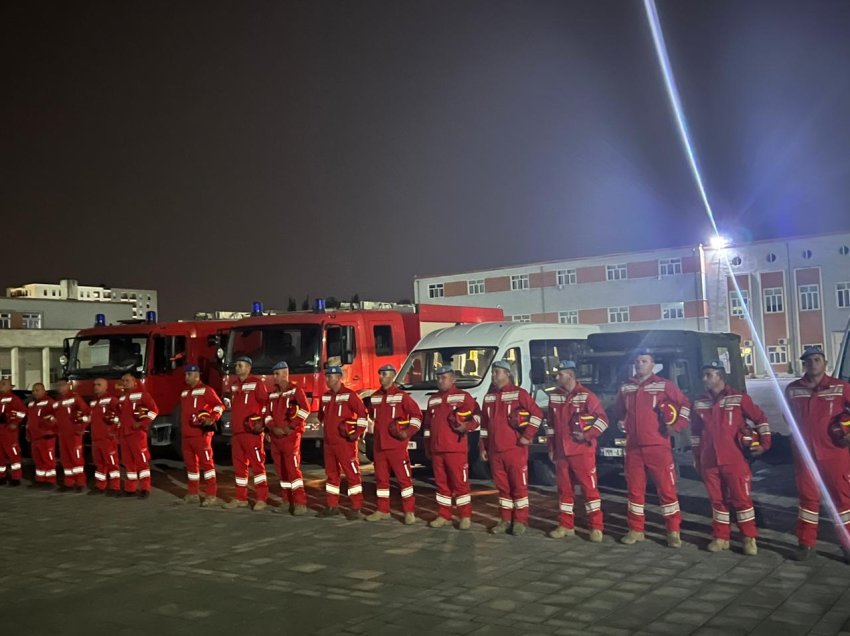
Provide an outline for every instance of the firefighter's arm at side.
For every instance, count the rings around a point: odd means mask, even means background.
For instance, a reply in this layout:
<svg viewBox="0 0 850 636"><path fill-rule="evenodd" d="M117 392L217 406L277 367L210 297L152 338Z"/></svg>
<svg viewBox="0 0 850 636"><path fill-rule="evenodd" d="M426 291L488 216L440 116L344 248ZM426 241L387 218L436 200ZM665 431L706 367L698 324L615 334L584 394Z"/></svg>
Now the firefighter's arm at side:
<svg viewBox="0 0 850 636"><path fill-rule="evenodd" d="M367 430L368 426L368 412L362 399L356 393L352 392L350 395L348 403L351 410L357 421L357 434L354 440L361 438Z"/></svg>
<svg viewBox="0 0 850 636"><path fill-rule="evenodd" d="M536 435L538 430L542 423L543 417L543 412L534 399L528 392L520 389L519 398L520 406L529 412L529 422L522 434L525 439L532 441Z"/></svg>
<svg viewBox="0 0 850 636"><path fill-rule="evenodd" d="M607 430L608 426L608 420L607 415L598 397L592 393L588 393L586 402L587 414L595 418L589 429L583 432L584 437L587 441L591 441L597 438Z"/></svg>
<svg viewBox="0 0 850 636"><path fill-rule="evenodd" d="M691 406L689 400L679 388L673 382L669 381L666 384L666 397L675 405L678 412L678 416L671 427L675 432L681 432L686 429L690 422L691 412Z"/></svg>
<svg viewBox="0 0 850 636"><path fill-rule="evenodd" d="M224 404L214 389L207 387L205 392L206 406L209 410L211 414L213 422L217 422L222 416L225 410Z"/></svg>
<svg viewBox="0 0 850 636"><path fill-rule="evenodd" d="M758 432L761 451L756 453L751 449L752 454L761 454L771 449L772 436L766 415L761 408L757 406L748 394L743 394L742 398L741 407L743 416L754 424L756 432Z"/></svg>

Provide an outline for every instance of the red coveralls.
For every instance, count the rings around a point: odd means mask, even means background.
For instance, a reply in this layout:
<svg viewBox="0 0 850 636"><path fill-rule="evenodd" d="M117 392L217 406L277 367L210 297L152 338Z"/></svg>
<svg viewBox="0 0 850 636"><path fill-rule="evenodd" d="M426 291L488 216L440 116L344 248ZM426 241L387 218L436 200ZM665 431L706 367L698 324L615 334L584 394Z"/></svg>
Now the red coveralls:
<svg viewBox="0 0 850 636"><path fill-rule="evenodd" d="M247 501L249 468L253 471L253 478L256 500L266 502L268 497L268 486L265 462L264 436L261 427L259 433L253 433L253 427L257 424L263 425L267 413L268 391L262 379L252 375L243 380L235 379L232 388L231 416L232 444L232 460L236 484L235 495L237 500Z"/></svg>
<svg viewBox="0 0 850 636"><path fill-rule="evenodd" d="M138 387L118 397L120 414L120 450L121 458L126 470L125 492L134 493L139 488L150 493L151 488L150 465L150 453L148 447L148 430L150 425L158 415L158 407L149 393ZM133 412L140 408L145 408L149 411L137 419ZM139 425L137 429L133 427Z"/></svg>
<svg viewBox="0 0 850 636"><path fill-rule="evenodd" d="M625 469L628 491L628 521L629 529L636 532L644 532L645 522L644 509L646 489L646 473L649 473L657 489L662 511L668 532L679 532L681 517L675 482L675 469L667 426L661 423L656 408L665 402L673 403L679 414L672 427L677 432L684 430L689 424L690 414L690 405L685 395L670 381L654 374L642 382L635 376L620 387L616 401L615 415L626 432Z"/></svg>
<svg viewBox="0 0 850 636"><path fill-rule="evenodd" d="M5 480L7 476L7 464L9 468L9 479L17 481L21 481L22 475L20 441L20 423L26 418L26 408L22 400L13 393L9 393L0 395L0 480Z"/></svg>
<svg viewBox="0 0 850 636"><path fill-rule="evenodd" d="M471 518L472 511L468 469L469 444L467 435L457 433L449 423L449 416L457 411L474 414L466 425L467 433L480 429L480 410L474 399L468 392L453 387L447 391L442 391L430 396L424 418L424 436L426 447L430 452L436 489L436 498L439 509L438 514L445 519L452 520L452 497L454 496L460 518Z"/></svg>
<svg viewBox="0 0 850 636"><path fill-rule="evenodd" d="M337 393L329 390L323 394L319 414L319 418L323 425L324 453L324 464L327 478L325 487L327 507L338 507L340 495L341 471L345 474L348 484L348 493L353 511L362 508L363 496L357 446L357 441L367 429L367 413L365 405L357 393L342 385ZM356 420L357 437L353 442L344 436L340 429L345 427L346 420Z"/></svg>
<svg viewBox="0 0 850 636"><path fill-rule="evenodd" d="M110 420L119 413L119 406L118 397L107 395L90 401L91 432L93 461L95 466L95 487L102 492L108 488L116 492L120 490L120 465L118 455L118 426Z"/></svg>
<svg viewBox="0 0 850 636"><path fill-rule="evenodd" d="M210 414L210 423L218 421L224 411L224 405L214 389L200 382L193 388L184 389L181 393L181 430L183 458L187 473L187 490L189 495L199 495L199 484L202 470L205 483L205 496L214 498L217 493L217 483L212 444L214 432L201 430L202 423L197 416L202 411Z"/></svg>
<svg viewBox="0 0 850 636"><path fill-rule="evenodd" d="M825 375L817 386L812 387L805 376L786 387L786 397L802 437L830 497L837 509L845 532L838 531L844 549L850 549L848 534L850 530L850 453L846 447L836 445L828 432L829 423L844 410L850 408L850 383ZM798 542L801 546L812 547L816 545L821 493L816 479L795 445L793 454L799 501L799 515L797 527Z"/></svg>
<svg viewBox="0 0 850 636"><path fill-rule="evenodd" d="M550 434L549 443L555 461L559 498L560 514L559 521L561 527L574 529L574 481L580 485L585 499L585 509L590 529L603 530L603 516L596 474L596 440L608 427L607 416L601 403L594 393L577 383L571 393L560 387L550 394L549 411ZM573 438L572 432L580 429L585 441L579 442ZM587 430L583 430L582 416L595 419L586 419Z"/></svg>
<svg viewBox="0 0 850 636"><path fill-rule="evenodd" d="M56 455L55 451L56 437L56 426L52 408L53 400L46 396L38 401L30 401L27 406L27 437L31 444L31 450L35 467L35 483L56 484Z"/></svg>
<svg viewBox="0 0 850 636"><path fill-rule="evenodd" d="M501 389L493 389L485 396L481 422L481 443L488 453L493 481L499 493L500 512L502 521L510 523L513 517L516 522L527 525L529 516L528 483L528 448L519 442L520 436L532 441L542 421L542 411L526 390L509 383ZM511 425L511 413L519 409L527 411L530 415L529 422L521 433Z"/></svg>
<svg viewBox="0 0 850 636"><path fill-rule="evenodd" d="M755 514L751 497L751 470L739 445L738 434L747 426L746 420L753 422L759 435L762 447L766 450L770 448L771 436L766 416L749 396L727 385L718 395L708 392L700 396L693 404L691 425L693 453L696 466L704 481L712 509L713 536L718 539L730 540L730 507L734 509L741 534L745 537L757 537Z"/></svg>
<svg viewBox="0 0 850 636"><path fill-rule="evenodd" d="M412 513L415 508L415 502L411 468L408 450L408 439L401 440L391 433L397 428L397 419L409 420L409 425L405 428L410 439L422 425L422 411L409 394L393 384L389 389L380 388L369 397L369 414L374 423L374 465L377 500L377 511L385 513L390 513L390 471L395 476L401 492L402 508L405 513Z"/></svg>
<svg viewBox="0 0 850 636"><path fill-rule="evenodd" d="M269 394L269 413L266 417L266 426L270 432L272 457L280 482L282 500L294 505L307 505L307 496L300 467L301 449L301 439L310 410L309 402L303 389L289 382L285 387L278 386L276 390ZM281 436L275 435L272 428L279 428L289 432Z"/></svg>
<svg viewBox="0 0 850 636"><path fill-rule="evenodd" d="M86 485L86 478L84 470L85 462L83 447L82 436L90 421L89 406L82 397L72 392L67 395L58 399L53 405L54 416L56 420L59 439L60 454L59 459L62 466L64 487L81 487Z"/></svg>

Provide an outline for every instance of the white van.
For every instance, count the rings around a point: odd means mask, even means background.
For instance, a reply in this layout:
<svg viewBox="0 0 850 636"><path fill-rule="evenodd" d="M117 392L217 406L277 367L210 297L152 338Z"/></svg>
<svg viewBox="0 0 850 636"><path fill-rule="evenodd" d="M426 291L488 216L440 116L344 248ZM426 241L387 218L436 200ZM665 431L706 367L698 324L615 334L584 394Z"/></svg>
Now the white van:
<svg viewBox="0 0 850 636"><path fill-rule="evenodd" d="M436 330L423 337L411 352L397 375L396 382L411 394L424 411L430 395L437 391L435 370L440 366L451 365L456 371L457 387L470 392L480 406L490 386L491 365L496 360L506 360L511 364L516 384L529 391L544 410L548 405L548 390L554 386L554 371L560 360L574 359L586 349L586 336L599 331L598 327L540 323L496 322L461 325ZM545 434L542 430L530 451L530 462L546 455ZM411 454L415 461L424 461L421 433L411 441ZM477 460L478 434L470 435L470 465L474 466Z"/></svg>

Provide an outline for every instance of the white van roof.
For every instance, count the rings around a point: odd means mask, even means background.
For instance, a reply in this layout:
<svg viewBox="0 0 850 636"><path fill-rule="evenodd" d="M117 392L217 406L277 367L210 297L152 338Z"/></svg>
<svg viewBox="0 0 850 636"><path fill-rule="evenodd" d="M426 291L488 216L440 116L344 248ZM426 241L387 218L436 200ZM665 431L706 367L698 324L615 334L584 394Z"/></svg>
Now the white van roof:
<svg viewBox="0 0 850 636"><path fill-rule="evenodd" d="M428 349L444 347L472 347L499 346L506 340L529 339L584 339L590 334L599 332L599 327L590 325L568 325L548 323L491 322L453 326L433 331L420 340L415 349Z"/></svg>

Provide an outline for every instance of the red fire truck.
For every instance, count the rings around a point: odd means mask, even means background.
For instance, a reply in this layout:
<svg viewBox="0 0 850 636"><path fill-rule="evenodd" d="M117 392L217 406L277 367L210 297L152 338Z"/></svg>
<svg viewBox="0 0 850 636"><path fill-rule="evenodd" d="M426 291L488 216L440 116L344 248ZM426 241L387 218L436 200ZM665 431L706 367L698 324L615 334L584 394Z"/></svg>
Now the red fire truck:
<svg viewBox="0 0 850 636"><path fill-rule="evenodd" d="M112 386L125 372L134 371L140 375L142 384L152 395L160 410L150 432L152 446L172 446L179 456L181 451L180 432L179 396L186 383L182 366L191 363L200 366L203 381L219 391L222 379L216 354L222 338L234 321L215 320L157 323L155 312L148 312L145 320L121 322L115 325L106 325L104 314L97 314L94 327L80 331L74 339L66 341L62 361L66 377L71 381L75 391L87 399L93 395L93 379L101 377L109 380Z"/></svg>
<svg viewBox="0 0 850 636"><path fill-rule="evenodd" d="M320 298L314 312L297 312L272 315L255 315L236 322L231 328L226 347L222 348L224 379L223 390L226 397L233 378L233 361L240 356L250 356L253 361L253 373L261 377L269 388L273 386L272 366L279 361L286 361L290 369L290 381L302 387L311 401L311 412L303 439L304 448L320 448L323 429L317 417L321 395L326 390L324 369L329 362L342 365L344 384L363 395L367 395L379 387L378 370L384 364L393 364L398 370L420 338L433 330L458 324L497 321L505 319L502 309L459 306L374 304L374 309L366 302L357 309L325 310ZM228 410L221 421L223 435L231 435ZM263 313L255 307L255 314Z"/></svg>

